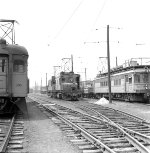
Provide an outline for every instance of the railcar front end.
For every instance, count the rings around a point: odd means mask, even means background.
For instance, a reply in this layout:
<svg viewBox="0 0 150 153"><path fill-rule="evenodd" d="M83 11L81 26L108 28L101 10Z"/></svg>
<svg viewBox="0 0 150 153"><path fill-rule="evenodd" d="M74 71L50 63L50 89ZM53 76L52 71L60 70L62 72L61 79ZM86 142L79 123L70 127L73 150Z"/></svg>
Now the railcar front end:
<svg viewBox="0 0 150 153"><path fill-rule="evenodd" d="M76 100L81 97L80 82L80 75L78 74L73 73L75 72L62 72L56 77L54 76L53 75L51 80L49 80L48 91L48 95L55 98L58 98L66 100Z"/></svg>
<svg viewBox="0 0 150 153"><path fill-rule="evenodd" d="M9 109L10 104L17 104L21 110L24 106L25 107L23 103L25 103L25 97L27 96L28 90L29 85L28 85L27 68L28 53L26 49L23 47L16 45L8 45L4 39L1 39L0 42L0 110L3 110L7 105Z"/></svg>

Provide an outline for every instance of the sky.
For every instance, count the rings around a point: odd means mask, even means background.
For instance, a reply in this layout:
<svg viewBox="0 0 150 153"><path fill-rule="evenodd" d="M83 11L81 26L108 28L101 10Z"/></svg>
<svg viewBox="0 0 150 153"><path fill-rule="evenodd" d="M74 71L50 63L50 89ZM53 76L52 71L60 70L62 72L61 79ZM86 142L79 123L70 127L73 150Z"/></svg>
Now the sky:
<svg viewBox="0 0 150 153"><path fill-rule="evenodd" d="M17 20L20 24L15 24L16 38L16 43L27 48L29 54L28 69L28 73L31 87L35 85L35 82L40 85L41 78L44 86L46 83L46 73L49 80L53 74L54 76L54 66L61 66L63 58L70 58L73 54L74 64L74 72L81 74L81 80L85 80L85 67L87 79L94 79L104 63L106 67L106 58L101 59L100 57L107 57L107 25L109 25L110 49L110 63L111 67L114 67L116 62L116 56L118 60L118 65L121 65L126 60L131 58L146 57L150 57L149 49L150 51L150 24L149 20L150 12L149 8L150 4L150 0L12 0L1 1L0 19L12 19Z"/></svg>

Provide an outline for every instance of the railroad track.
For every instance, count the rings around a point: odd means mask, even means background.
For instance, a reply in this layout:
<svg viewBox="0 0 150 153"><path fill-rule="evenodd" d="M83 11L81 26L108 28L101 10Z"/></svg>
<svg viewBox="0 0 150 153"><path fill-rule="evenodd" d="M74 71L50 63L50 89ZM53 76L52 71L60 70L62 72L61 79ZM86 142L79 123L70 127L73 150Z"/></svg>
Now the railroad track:
<svg viewBox="0 0 150 153"><path fill-rule="evenodd" d="M150 144L142 140L137 140L137 139L133 134L132 136L128 133L122 128L113 122L109 120L109 121L104 118L100 117L95 117L90 115L84 114L78 112L65 107L63 107L59 105L49 103L47 104L41 104L40 100L36 98L32 98L36 101L38 101L39 105L47 111L51 113L59 118L59 120L55 119L55 123L59 125L66 133L67 131L67 136L71 137L72 139L71 141L79 145L79 148L83 150L83 152L103 152L116 153L114 152L121 153L125 152L124 153L138 152L146 153L150 152L149 148ZM62 122L59 121L61 120Z"/></svg>
<svg viewBox="0 0 150 153"><path fill-rule="evenodd" d="M0 153L8 152L10 153L15 151L19 151L24 148L23 147L22 143L23 137L18 138L18 136L22 136L23 134L23 122L19 119L21 114L17 114L11 115L13 114L8 115L7 113L7 117L0 117Z"/></svg>
<svg viewBox="0 0 150 153"><path fill-rule="evenodd" d="M148 143L150 143L150 122L147 121L143 119L138 117L121 111L107 107L105 106L88 103L84 103L84 105L80 105L79 103L80 110L81 109L87 112L92 114L92 115L101 117L105 119L109 122L113 122L122 128L127 132L132 135L134 135L138 139L142 139Z"/></svg>

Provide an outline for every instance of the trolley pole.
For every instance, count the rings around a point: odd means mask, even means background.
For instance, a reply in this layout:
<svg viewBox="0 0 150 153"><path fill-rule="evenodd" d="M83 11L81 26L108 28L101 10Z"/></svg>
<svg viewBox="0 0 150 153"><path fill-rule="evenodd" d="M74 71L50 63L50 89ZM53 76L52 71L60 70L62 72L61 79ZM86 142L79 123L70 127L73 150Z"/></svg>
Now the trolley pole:
<svg viewBox="0 0 150 153"><path fill-rule="evenodd" d="M112 103L111 96L111 86L110 73L110 58L109 45L109 25L107 25L107 55L108 69L108 80L109 94L109 103Z"/></svg>

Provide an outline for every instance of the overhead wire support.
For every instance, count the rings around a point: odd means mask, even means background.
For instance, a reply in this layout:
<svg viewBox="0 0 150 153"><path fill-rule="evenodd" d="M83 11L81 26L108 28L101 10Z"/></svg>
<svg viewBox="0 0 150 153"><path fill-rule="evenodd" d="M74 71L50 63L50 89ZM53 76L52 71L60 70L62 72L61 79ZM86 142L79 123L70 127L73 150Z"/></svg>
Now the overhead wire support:
<svg viewBox="0 0 150 153"><path fill-rule="evenodd" d="M9 38L11 40L11 44L15 44L15 32L14 23L20 24L15 20L10 20L4 19L0 19L0 28L3 33L3 35L1 37L5 39L5 38Z"/></svg>

